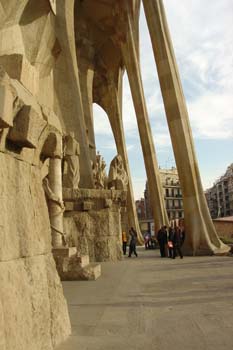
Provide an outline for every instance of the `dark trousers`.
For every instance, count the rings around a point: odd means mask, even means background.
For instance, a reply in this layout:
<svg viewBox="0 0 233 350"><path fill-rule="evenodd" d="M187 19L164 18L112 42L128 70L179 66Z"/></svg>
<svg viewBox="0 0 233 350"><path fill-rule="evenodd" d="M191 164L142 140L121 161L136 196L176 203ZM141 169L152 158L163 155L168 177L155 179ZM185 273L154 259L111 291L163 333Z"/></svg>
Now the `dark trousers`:
<svg viewBox="0 0 233 350"><path fill-rule="evenodd" d="M173 257L173 248L170 247L168 248L169 258L171 258Z"/></svg>
<svg viewBox="0 0 233 350"><path fill-rule="evenodd" d="M161 257L165 257L166 256L165 249L165 244L163 243L159 243L160 253Z"/></svg>
<svg viewBox="0 0 233 350"><path fill-rule="evenodd" d="M126 255L127 247L127 242L123 242L122 246L123 254Z"/></svg>
<svg viewBox="0 0 233 350"><path fill-rule="evenodd" d="M178 253L181 259L182 257L183 259L182 249L181 251L181 246L179 245L174 245L173 252L173 259L175 259L177 255L177 251Z"/></svg>
<svg viewBox="0 0 233 350"><path fill-rule="evenodd" d="M136 245L130 245L129 248L129 256L130 258L133 252L134 254L137 258Z"/></svg>

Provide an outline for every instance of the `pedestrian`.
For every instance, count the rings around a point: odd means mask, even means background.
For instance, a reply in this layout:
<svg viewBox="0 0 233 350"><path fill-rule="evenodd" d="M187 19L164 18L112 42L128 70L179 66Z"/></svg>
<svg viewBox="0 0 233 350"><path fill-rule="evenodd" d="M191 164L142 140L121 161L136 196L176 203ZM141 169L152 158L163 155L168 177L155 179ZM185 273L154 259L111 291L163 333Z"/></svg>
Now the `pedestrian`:
<svg viewBox="0 0 233 350"><path fill-rule="evenodd" d="M150 249L151 247L151 234L148 232L146 232L145 236L144 234L145 249Z"/></svg>
<svg viewBox="0 0 233 350"><path fill-rule="evenodd" d="M126 255L127 249L127 235L125 231L123 231L122 234L122 246L123 254Z"/></svg>
<svg viewBox="0 0 233 350"><path fill-rule="evenodd" d="M138 256L138 255L136 251L137 234L137 233L134 229L132 226L130 230L129 229L129 234L131 238L130 237L129 252L128 258L129 256L130 258L133 252L136 257Z"/></svg>
<svg viewBox="0 0 233 350"><path fill-rule="evenodd" d="M168 232L168 254L169 258L172 258L173 256L173 249L174 249L173 245L173 241L175 232L174 228L171 226L170 225Z"/></svg>
<svg viewBox="0 0 233 350"><path fill-rule="evenodd" d="M158 232L157 234L157 238L159 245L161 258L166 257L166 251L165 249L168 241L167 228L166 226L162 226Z"/></svg>
<svg viewBox="0 0 233 350"><path fill-rule="evenodd" d="M181 259L183 259L183 254L181 248L184 242L185 238L185 231L180 229L177 225L175 228L175 232L174 233L172 242L173 244L173 254L172 258L175 259L177 255L177 251Z"/></svg>

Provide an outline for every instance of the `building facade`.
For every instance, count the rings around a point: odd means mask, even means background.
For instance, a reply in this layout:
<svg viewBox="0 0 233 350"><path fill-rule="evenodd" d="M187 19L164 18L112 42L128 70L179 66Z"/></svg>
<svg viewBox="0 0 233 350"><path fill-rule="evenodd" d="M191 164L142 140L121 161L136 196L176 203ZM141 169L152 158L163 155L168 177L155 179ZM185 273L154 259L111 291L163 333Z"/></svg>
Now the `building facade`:
<svg viewBox="0 0 233 350"><path fill-rule="evenodd" d="M163 189L163 196L167 213L169 220L184 218L182 191L180 185L177 169L174 166L170 169L160 169L160 176ZM145 205L146 217L149 219L153 217L152 212L150 201L150 192L148 187L148 183L146 183L146 188L144 193L145 199Z"/></svg>
<svg viewBox="0 0 233 350"><path fill-rule="evenodd" d="M140 198L142 199L136 200L135 205L136 203L136 209L137 215L139 220L144 220L146 217L145 203L145 199L144 198Z"/></svg>
<svg viewBox="0 0 233 350"><path fill-rule="evenodd" d="M206 190L205 194L207 202L210 212L212 218L214 219L220 217L227 217L233 215L233 162L227 169L224 175L217 180L212 187Z"/></svg>

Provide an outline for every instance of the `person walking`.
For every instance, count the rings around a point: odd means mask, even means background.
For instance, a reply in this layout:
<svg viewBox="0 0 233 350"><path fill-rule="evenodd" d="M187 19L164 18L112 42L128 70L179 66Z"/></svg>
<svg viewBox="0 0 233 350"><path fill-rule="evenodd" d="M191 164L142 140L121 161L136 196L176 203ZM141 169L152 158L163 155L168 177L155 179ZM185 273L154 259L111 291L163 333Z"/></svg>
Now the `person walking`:
<svg viewBox="0 0 233 350"><path fill-rule="evenodd" d="M122 234L122 246L123 254L126 255L127 249L127 235L125 231L123 231Z"/></svg>
<svg viewBox="0 0 233 350"><path fill-rule="evenodd" d="M183 259L183 254L181 248L184 242L185 238L185 234L184 230L182 230L177 226L176 225L175 229L172 242L173 242L173 254L172 258L175 259L177 255L177 251L181 259Z"/></svg>
<svg viewBox="0 0 233 350"><path fill-rule="evenodd" d="M130 230L129 229L129 234L131 238L130 240L129 249L129 253L128 257L132 257L131 256L133 252L136 257L138 256L138 255L136 251L137 234L137 233L134 229L132 226Z"/></svg>
<svg viewBox="0 0 233 350"><path fill-rule="evenodd" d="M173 248L174 250L173 243L175 231L173 227L171 226L170 225L168 232L168 254L169 258L172 258L173 256Z"/></svg>
<svg viewBox="0 0 233 350"><path fill-rule="evenodd" d="M167 232L167 228L166 226L162 226L158 232L157 234L157 238L159 245L161 258L166 257L166 251L165 249L168 241Z"/></svg>

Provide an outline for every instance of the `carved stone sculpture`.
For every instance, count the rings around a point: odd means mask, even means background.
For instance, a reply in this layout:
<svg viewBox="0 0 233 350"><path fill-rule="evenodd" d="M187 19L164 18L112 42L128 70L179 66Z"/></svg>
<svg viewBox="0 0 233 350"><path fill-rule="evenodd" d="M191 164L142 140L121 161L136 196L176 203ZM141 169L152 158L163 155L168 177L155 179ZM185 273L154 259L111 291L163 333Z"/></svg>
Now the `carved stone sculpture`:
<svg viewBox="0 0 233 350"><path fill-rule="evenodd" d="M68 188L77 189L79 188L80 175L79 156L80 153L79 144L74 138L74 134L73 133L69 133L64 139L64 160L63 181L63 186Z"/></svg>
<svg viewBox="0 0 233 350"><path fill-rule="evenodd" d="M102 189L106 188L107 176L105 168L106 168L106 164L102 156L101 156L98 151L96 158L96 162L94 163L92 163L93 176L94 180L94 185L96 189Z"/></svg>
<svg viewBox="0 0 233 350"><path fill-rule="evenodd" d="M110 188L127 190L128 180L128 176L126 170L125 172L123 161L121 155L117 155L112 161L110 165L108 181L108 187Z"/></svg>

